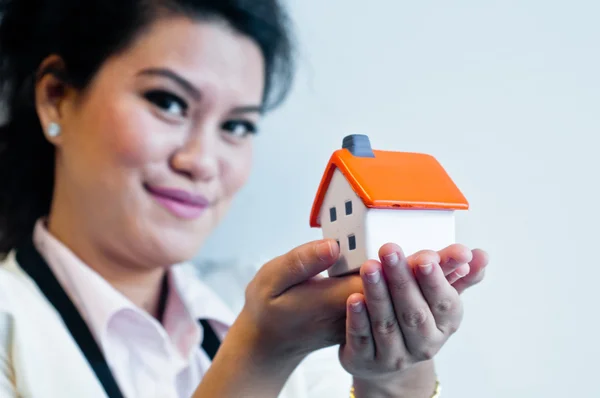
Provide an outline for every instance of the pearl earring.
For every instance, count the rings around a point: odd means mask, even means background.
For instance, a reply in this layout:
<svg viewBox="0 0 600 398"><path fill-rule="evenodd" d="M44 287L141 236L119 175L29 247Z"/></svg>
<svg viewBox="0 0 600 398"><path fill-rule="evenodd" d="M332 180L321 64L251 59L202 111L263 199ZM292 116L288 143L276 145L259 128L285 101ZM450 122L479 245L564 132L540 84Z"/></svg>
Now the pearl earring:
<svg viewBox="0 0 600 398"><path fill-rule="evenodd" d="M49 127L48 128L48 135L51 137L57 137L61 132L61 128L59 124L55 123L50 123Z"/></svg>

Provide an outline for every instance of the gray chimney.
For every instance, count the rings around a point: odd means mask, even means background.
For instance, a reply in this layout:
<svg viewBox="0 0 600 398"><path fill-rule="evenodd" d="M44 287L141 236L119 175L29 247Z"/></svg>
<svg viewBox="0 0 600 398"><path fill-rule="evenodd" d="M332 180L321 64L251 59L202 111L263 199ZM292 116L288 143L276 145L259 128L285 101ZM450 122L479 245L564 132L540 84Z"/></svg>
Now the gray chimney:
<svg viewBox="0 0 600 398"><path fill-rule="evenodd" d="M354 156L359 157L369 157L373 158L375 157L371 147L370 141L367 135L357 134L346 136L343 140L343 149L348 149Z"/></svg>

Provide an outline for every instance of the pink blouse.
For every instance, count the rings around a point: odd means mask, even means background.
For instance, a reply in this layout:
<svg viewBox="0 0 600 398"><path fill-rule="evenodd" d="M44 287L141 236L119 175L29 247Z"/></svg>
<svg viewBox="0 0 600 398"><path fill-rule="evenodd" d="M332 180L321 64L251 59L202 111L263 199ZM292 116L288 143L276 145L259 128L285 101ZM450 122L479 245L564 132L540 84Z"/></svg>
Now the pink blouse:
<svg viewBox="0 0 600 398"><path fill-rule="evenodd" d="M210 359L200 347L203 337L203 329L199 324L198 319L208 319L219 337L223 338L235 318L233 313L210 289L196 278L190 265L175 265L169 270L170 294L167 300L163 325L135 305L77 257L74 253L48 232L42 219L36 223L34 235L35 245L90 328L104 355L121 390L126 397L190 398L210 364Z"/></svg>

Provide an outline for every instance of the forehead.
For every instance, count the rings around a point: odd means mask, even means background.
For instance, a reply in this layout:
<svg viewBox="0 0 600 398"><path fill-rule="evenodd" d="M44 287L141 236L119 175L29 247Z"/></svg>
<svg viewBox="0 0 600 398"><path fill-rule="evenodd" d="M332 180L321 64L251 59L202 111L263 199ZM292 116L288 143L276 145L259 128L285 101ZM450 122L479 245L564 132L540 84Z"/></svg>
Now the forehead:
<svg viewBox="0 0 600 398"><path fill-rule="evenodd" d="M128 48L108 60L105 65L111 77L123 79L134 77L142 70L150 68L168 68L181 75L202 90L203 94L232 97L241 100L260 104L264 87L265 69L264 60L259 46L251 39L236 32L224 22L196 20L185 17L170 17L160 19L143 32Z"/></svg>

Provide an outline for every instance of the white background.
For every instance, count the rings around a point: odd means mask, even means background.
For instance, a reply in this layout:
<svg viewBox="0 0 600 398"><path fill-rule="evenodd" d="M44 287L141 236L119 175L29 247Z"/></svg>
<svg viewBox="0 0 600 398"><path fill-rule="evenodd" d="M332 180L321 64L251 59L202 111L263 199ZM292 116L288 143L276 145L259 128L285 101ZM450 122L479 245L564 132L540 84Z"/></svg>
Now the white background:
<svg viewBox="0 0 600 398"><path fill-rule="evenodd" d="M598 232L600 206L598 140L600 129L600 1L501 0L487 1L297 0L290 2L301 52L300 70L295 89L284 107L267 119L257 145L255 166L251 180L238 198L231 213L199 256L234 261L252 266L322 235L308 226L311 203L330 153L339 147L345 134L368 133L375 149L428 152L436 157L445 167L471 203L471 210L458 215L457 237L461 243L488 250L492 259L485 282L463 295L467 314L460 330L443 349L437 361L445 397L473 398L540 397L599 397L597 359L600 352L600 301L596 290L600 276Z"/></svg>

